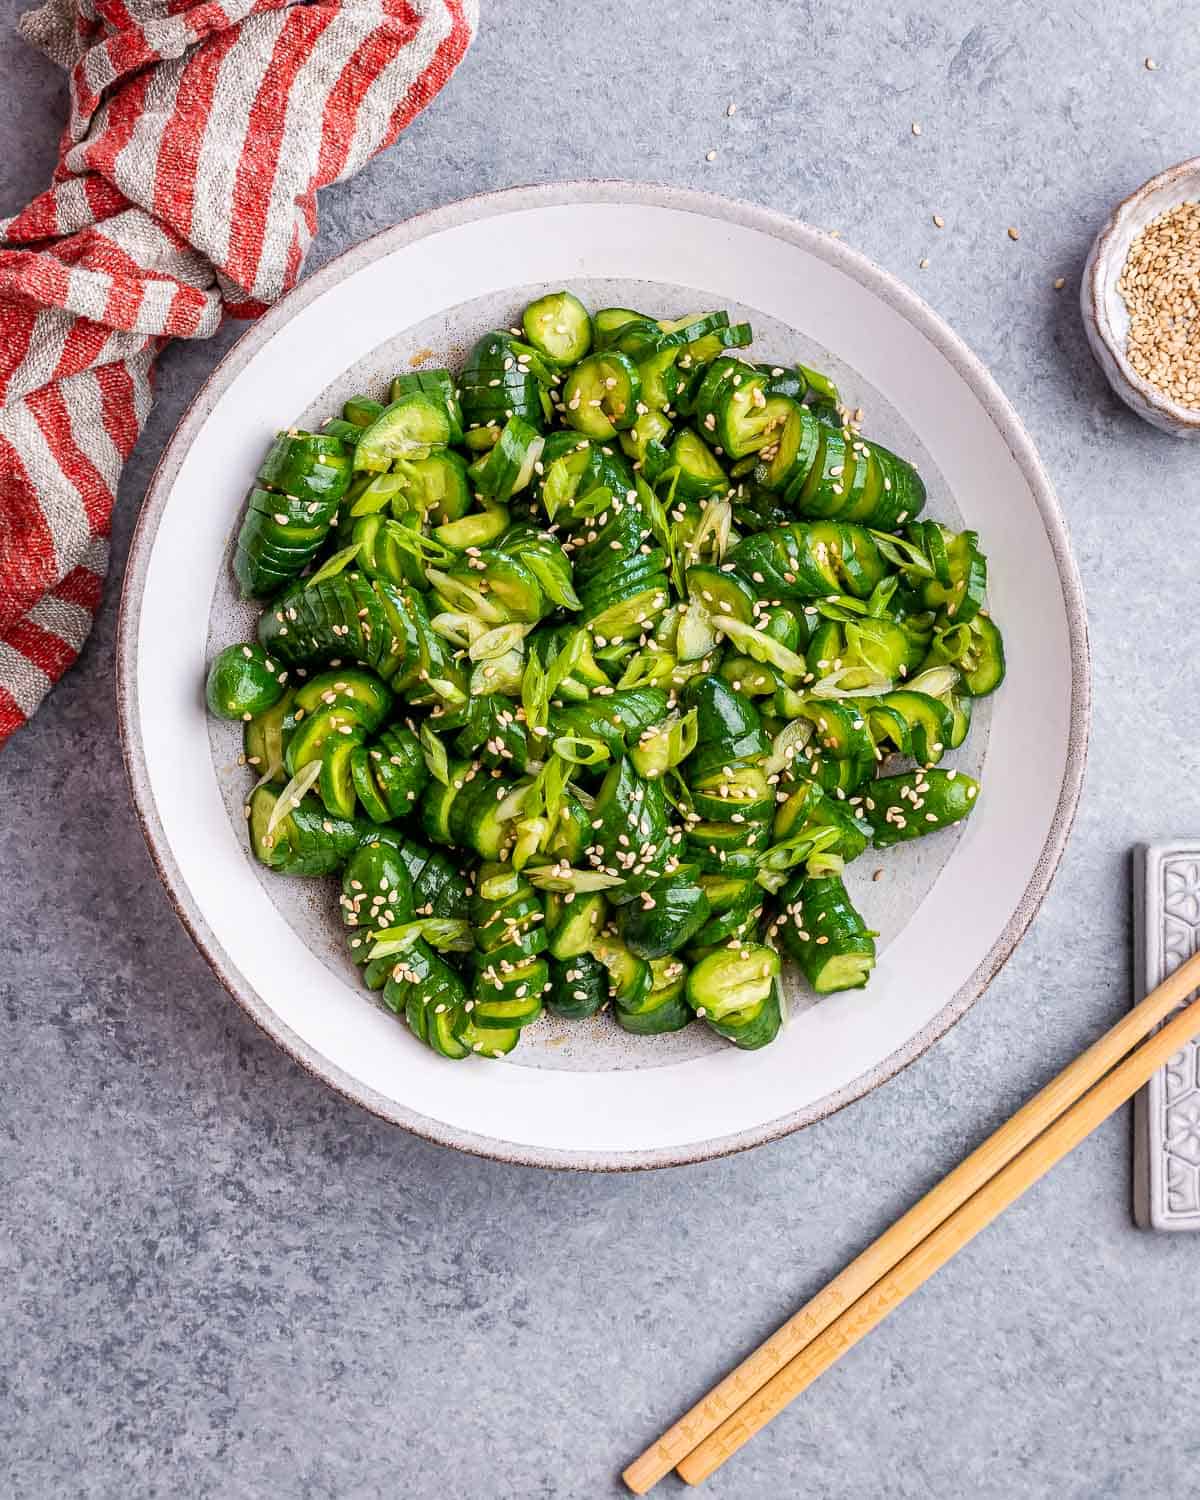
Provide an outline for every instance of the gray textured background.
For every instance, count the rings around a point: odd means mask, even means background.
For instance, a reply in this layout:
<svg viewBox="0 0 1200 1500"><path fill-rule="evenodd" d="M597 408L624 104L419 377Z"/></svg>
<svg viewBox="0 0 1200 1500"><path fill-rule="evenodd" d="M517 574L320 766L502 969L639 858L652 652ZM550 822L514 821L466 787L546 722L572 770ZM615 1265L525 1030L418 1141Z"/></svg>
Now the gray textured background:
<svg viewBox="0 0 1200 1500"><path fill-rule="evenodd" d="M112 670L115 586L82 662L0 758L0 1491L15 1497L325 1497L502 1500L616 1495L621 1464L1119 1013L1129 999L1128 850L1133 840L1195 833L1200 626L1194 605L1199 453L1143 427L1111 398L1085 347L1076 310L1078 272L1091 236L1117 196L1197 148L1200 35L1179 3L1009 4L672 3L582 8L536 0L486 0L483 32L448 90L386 157L323 198L318 259L413 211L486 188L578 174L654 178L752 198L831 228L919 288L991 366L1038 441L1070 520L1091 609L1097 703L1088 784L1071 847L1041 918L992 989L946 1039L897 1080L827 1123L751 1155L652 1176L554 1176L457 1157L376 1122L297 1071L227 1000L166 906L130 811L116 738ZM1200 1334L1193 1312L1200 1243L1143 1235L1130 1227L1129 1121L1119 1116L1082 1147L709 1484L713 1497L1181 1497L1196 1493ZM64 83L11 32L21 0L4 0L0 48L0 215L45 184L65 107ZM173 346L161 364L157 410L128 473L116 525L116 575L153 462L195 387L238 330L202 346Z"/></svg>

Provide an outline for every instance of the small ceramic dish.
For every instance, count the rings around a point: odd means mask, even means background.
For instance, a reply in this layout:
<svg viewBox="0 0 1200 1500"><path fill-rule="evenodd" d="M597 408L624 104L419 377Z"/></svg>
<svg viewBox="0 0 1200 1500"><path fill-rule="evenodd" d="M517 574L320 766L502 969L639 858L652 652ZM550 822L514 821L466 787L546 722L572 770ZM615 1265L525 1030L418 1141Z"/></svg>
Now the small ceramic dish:
<svg viewBox="0 0 1200 1500"><path fill-rule="evenodd" d="M1081 285L1081 308L1087 336L1098 361L1115 393L1134 411L1152 425L1180 437L1200 438L1200 410L1181 406L1135 371L1125 356L1130 317L1117 285L1134 239L1154 219L1181 202L1200 200L1200 156L1174 165L1145 183L1120 203L1094 240L1085 267Z"/></svg>

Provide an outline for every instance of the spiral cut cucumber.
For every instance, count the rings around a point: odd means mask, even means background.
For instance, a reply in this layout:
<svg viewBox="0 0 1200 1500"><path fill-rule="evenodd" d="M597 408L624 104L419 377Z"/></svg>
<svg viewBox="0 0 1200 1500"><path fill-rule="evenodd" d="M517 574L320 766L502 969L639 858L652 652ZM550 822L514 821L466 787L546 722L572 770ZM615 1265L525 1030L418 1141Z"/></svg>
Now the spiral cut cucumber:
<svg viewBox="0 0 1200 1500"><path fill-rule="evenodd" d="M629 1034L654 1036L700 1023L743 1050L770 1044L785 1023L783 960L819 996L866 986L878 960L874 933L853 903L860 857L955 825L972 812L980 787L954 760L971 731L973 705L1004 682L1004 641L987 605L987 563L976 534L929 517L926 489L911 462L865 436L829 378L803 364L751 360L752 328L720 309L662 318L627 307L590 311L566 289L540 296L514 325L479 338L461 370L409 368L377 392L352 396L320 431L279 434L256 476L232 558L244 594L265 601L254 642L230 644L212 660L205 693L212 714L242 724L249 840L256 859L282 875L341 876L340 908L350 956L368 988L423 1043L447 1060L503 1056L544 1016L575 1025L605 1012Z"/></svg>

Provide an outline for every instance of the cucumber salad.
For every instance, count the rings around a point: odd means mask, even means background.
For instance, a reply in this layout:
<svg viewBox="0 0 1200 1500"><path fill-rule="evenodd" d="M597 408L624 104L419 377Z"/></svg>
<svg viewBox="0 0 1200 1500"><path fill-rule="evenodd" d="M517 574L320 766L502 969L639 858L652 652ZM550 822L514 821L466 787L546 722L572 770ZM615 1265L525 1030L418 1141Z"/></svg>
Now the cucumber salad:
<svg viewBox="0 0 1200 1500"><path fill-rule="evenodd" d="M350 953L366 983L420 1040L447 1059L508 1054L542 1011L583 1019L606 1007L629 1033L663 1033L699 1022L743 1049L770 1044L782 1026L781 963L793 960L817 995L866 986L876 961L875 936L842 882L849 860L955 825L973 810L978 783L938 763L967 737L973 704L1004 678L1003 640L984 606L988 570L976 536L922 517L926 489L911 463L864 436L828 378L807 366L753 363L750 327L715 311L664 321L624 308L588 309L564 290L529 304L518 327L486 333L459 371L417 369L393 379L387 401L355 396L317 432L285 431L273 441L250 492L233 563L244 597L264 602L255 642L230 646L211 663L206 698L215 715L244 722L244 759L256 779L245 806L253 855L280 875L341 877L340 909Z"/></svg>

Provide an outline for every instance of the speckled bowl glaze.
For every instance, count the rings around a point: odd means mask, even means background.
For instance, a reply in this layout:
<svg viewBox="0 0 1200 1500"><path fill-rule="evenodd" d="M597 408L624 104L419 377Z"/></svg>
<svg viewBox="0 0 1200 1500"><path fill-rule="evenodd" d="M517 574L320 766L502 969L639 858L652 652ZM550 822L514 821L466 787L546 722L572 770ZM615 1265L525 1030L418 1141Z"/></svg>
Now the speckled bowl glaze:
<svg viewBox="0 0 1200 1500"><path fill-rule="evenodd" d="M1200 439L1200 410L1181 406L1140 375L1125 357L1130 318L1117 284L1134 239L1150 221L1181 202L1200 200L1200 156L1180 163L1155 176L1122 201L1095 238L1086 262L1081 285L1081 309L1086 332L1094 353L1113 390L1136 413L1151 424L1178 437Z"/></svg>
<svg viewBox="0 0 1200 1500"><path fill-rule="evenodd" d="M198 396L165 453L138 522L119 623L119 710L132 791L153 856L177 911L231 995L300 1064L364 1107L433 1141L512 1162L610 1171L687 1163L757 1145L817 1120L880 1084L924 1050L970 1006L1012 950L1041 903L1065 843L1082 781L1090 688L1084 607L1060 512L1027 434L986 371L916 295L835 239L763 209L696 193L629 183L577 183L518 188L447 206L387 230L323 267L243 336ZM456 361L479 332L515 317L528 297L568 283L592 305L638 305L659 313L719 305L754 321L759 358L800 359L830 368L849 402L866 407L868 431L916 458L930 488L930 513L981 530L992 562L991 604L1005 631L1010 679L986 705L958 763L973 771L987 755L978 810L960 830L858 862L848 873L881 937L881 961L868 989L814 1000L791 980L789 1024L775 1045L745 1055L696 1026L668 1038L630 1038L601 1016L588 1023L540 1022L509 1060L447 1063L422 1046L364 989L348 959L329 884L275 878L250 858L241 811L249 773L237 764L237 729L205 718L202 685L207 656L253 629L253 614L235 598L227 565L247 483L274 428L318 420L355 388L383 390L388 373L414 360Z"/></svg>

